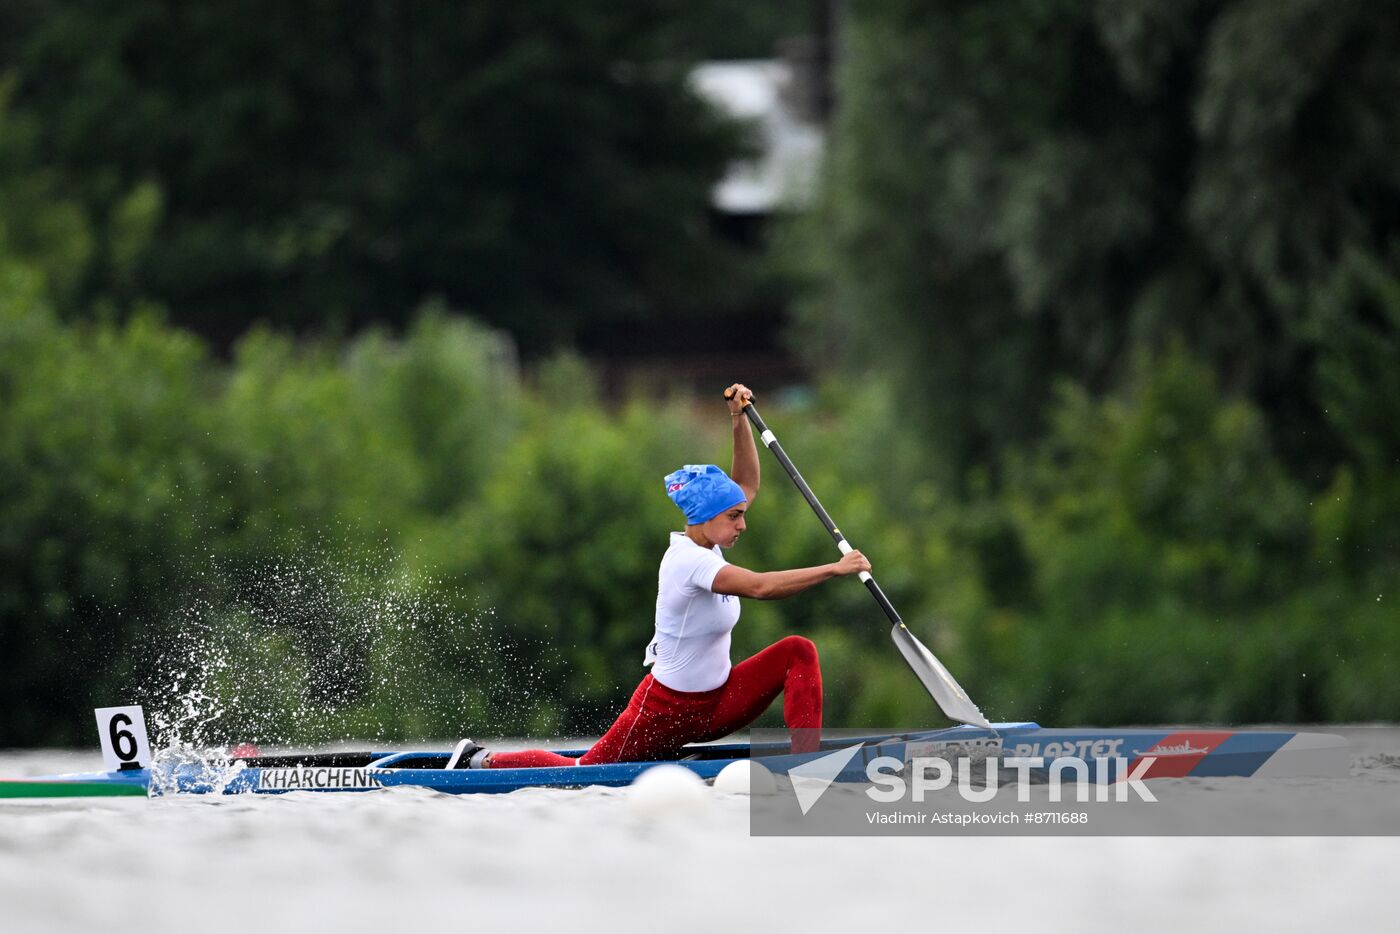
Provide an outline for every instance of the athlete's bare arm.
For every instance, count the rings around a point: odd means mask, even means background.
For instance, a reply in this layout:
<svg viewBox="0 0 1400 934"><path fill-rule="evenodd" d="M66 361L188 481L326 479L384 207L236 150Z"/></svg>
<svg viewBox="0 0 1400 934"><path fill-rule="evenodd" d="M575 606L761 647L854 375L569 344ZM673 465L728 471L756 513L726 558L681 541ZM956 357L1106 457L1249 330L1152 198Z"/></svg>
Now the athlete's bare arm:
<svg viewBox="0 0 1400 934"><path fill-rule="evenodd" d="M870 571L871 565L859 550L852 550L835 563L805 568L768 572L755 572L733 565L728 565L720 570L713 581L711 588L714 593L767 600L784 598L801 592L815 585L839 576L846 576Z"/></svg>
<svg viewBox="0 0 1400 934"><path fill-rule="evenodd" d="M743 384L735 383L726 391L729 395L728 402L733 431L733 458L730 476L744 491L750 504L755 498L760 486L760 463L749 419L743 413L742 402L752 399L753 393Z"/></svg>

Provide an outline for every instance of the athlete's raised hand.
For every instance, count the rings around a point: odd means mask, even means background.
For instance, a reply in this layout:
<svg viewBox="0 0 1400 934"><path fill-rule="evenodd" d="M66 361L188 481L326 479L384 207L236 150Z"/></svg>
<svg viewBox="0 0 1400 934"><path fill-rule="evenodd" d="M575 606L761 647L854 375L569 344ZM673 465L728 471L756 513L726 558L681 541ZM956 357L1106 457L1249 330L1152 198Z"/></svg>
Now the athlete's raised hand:
<svg viewBox="0 0 1400 934"><path fill-rule="evenodd" d="M742 414L744 404L754 398L751 390L741 383L736 383L727 388L724 393L731 415Z"/></svg>

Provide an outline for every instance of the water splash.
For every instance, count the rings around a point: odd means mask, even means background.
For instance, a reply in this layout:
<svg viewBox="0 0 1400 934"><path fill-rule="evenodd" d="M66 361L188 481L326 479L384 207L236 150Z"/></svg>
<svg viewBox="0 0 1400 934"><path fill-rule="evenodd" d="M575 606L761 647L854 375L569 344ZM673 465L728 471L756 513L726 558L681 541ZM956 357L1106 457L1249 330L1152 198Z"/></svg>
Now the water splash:
<svg viewBox="0 0 1400 934"><path fill-rule="evenodd" d="M405 571L390 550L351 560L326 548L312 548L299 555L252 567L212 560L186 584L178 612L153 629L144 653L150 662L138 691L152 729L153 747L162 749L172 763L206 763L215 782L225 765L217 761L230 744L326 746L451 735L519 725L532 713L532 697L545 694L547 670L564 666L557 650L509 631L495 613L438 580Z"/></svg>
<svg viewBox="0 0 1400 934"><path fill-rule="evenodd" d="M181 791L208 794L224 794L246 768L245 763L230 758L225 750L213 747L200 749L187 744L168 745L154 753L150 773L151 777L148 792L151 796L173 794Z"/></svg>
<svg viewBox="0 0 1400 934"><path fill-rule="evenodd" d="M1377 753L1371 755L1363 756L1354 760L1354 764L1362 769L1373 770L1400 769L1400 755L1385 753Z"/></svg>

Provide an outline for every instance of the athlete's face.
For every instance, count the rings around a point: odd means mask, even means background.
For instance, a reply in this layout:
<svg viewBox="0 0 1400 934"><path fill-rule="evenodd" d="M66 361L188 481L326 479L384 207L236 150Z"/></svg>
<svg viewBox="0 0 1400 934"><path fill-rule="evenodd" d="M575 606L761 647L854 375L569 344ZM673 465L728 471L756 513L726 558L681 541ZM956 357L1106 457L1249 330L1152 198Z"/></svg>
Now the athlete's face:
<svg viewBox="0 0 1400 934"><path fill-rule="evenodd" d="M704 535L711 542L725 548L732 547L746 527L745 515L747 508L747 503L735 506L702 524Z"/></svg>

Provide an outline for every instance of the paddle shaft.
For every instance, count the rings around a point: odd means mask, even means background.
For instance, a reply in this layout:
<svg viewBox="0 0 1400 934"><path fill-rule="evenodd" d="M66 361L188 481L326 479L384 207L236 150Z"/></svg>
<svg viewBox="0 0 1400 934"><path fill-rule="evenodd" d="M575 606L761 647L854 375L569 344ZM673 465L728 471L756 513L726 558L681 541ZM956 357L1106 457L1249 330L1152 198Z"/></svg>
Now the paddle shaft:
<svg viewBox="0 0 1400 934"><path fill-rule="evenodd" d="M744 401L742 410L758 433L763 443L775 456L833 539L839 550L844 554L854 549L845 538L764 421L751 401ZM883 591L870 573L861 571L860 578L893 625L902 626L902 620ZM730 392L726 389L725 397L730 398Z"/></svg>

